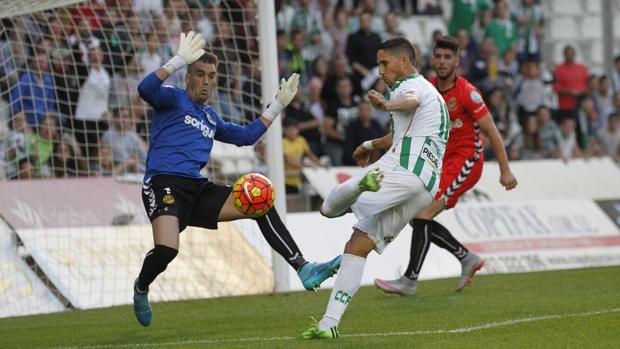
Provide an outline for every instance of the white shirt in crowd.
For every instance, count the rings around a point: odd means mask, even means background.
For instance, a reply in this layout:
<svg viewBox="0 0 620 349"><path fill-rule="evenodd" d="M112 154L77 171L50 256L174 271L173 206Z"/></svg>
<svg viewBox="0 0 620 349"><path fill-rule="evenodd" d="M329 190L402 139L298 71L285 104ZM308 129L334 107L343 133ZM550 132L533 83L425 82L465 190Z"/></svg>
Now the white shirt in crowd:
<svg viewBox="0 0 620 349"><path fill-rule="evenodd" d="M106 70L102 67L98 70L92 67L91 66L87 79L80 90L76 110L76 118L80 120L89 120L93 121L100 120L102 116L108 109L108 100L111 81L110 77Z"/></svg>
<svg viewBox="0 0 620 349"><path fill-rule="evenodd" d="M139 59L143 70L142 75L144 77L150 73L156 70L164 64L162 56L157 51L153 54L149 53L146 49L140 53Z"/></svg>
<svg viewBox="0 0 620 349"><path fill-rule="evenodd" d="M111 147L113 154L114 163L121 163L126 161L130 156L135 155L138 159L138 172L144 172L145 170L147 151L145 145L135 131L129 130L121 132L117 130L112 126L107 130L104 133L101 140L102 143Z"/></svg>
<svg viewBox="0 0 620 349"><path fill-rule="evenodd" d="M133 0L133 11L138 14L148 14L158 16L163 16L163 1L143 0Z"/></svg>
<svg viewBox="0 0 620 349"><path fill-rule="evenodd" d="M575 132L573 132L568 135L562 134L560 140L559 146L562 158L567 159L572 159L574 150L577 145L577 141Z"/></svg>
<svg viewBox="0 0 620 349"><path fill-rule="evenodd" d="M617 155L620 151L620 130L618 130L614 133L610 132L609 129L601 129L599 132L598 137L601 142L603 149L604 153L608 155L613 156Z"/></svg>

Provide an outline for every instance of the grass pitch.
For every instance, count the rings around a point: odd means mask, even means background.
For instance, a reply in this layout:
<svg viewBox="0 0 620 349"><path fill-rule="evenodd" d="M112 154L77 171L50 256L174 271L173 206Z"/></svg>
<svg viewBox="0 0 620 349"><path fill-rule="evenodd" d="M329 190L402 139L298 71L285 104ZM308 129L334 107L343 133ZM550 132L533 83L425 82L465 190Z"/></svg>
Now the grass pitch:
<svg viewBox="0 0 620 349"><path fill-rule="evenodd" d="M311 322L310 315L319 319L324 311L329 291L252 296L154 304L154 322L150 328L142 328L135 319L130 306L83 311L74 311L49 315L0 319L0 348L86 348L91 349L140 348L445 348L620 348L620 266L614 267L532 273L477 276L472 285L459 294L451 292L456 279L449 279L420 282L416 296L406 298L386 294L372 287L363 287L354 298L340 325L341 338L333 341L299 341L294 338L306 329Z"/></svg>

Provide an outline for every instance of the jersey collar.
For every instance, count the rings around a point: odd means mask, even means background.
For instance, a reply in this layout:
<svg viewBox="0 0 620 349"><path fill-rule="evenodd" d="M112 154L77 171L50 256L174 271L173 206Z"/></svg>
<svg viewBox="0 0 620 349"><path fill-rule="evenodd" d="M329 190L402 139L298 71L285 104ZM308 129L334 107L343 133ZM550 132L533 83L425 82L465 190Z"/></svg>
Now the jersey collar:
<svg viewBox="0 0 620 349"><path fill-rule="evenodd" d="M438 81L437 77L434 77L431 82L431 83L438 91L442 95L455 88L457 85L460 79L462 79L461 77L457 75L455 78L454 84L450 87L447 89L443 90L439 90L437 82Z"/></svg>
<svg viewBox="0 0 620 349"><path fill-rule="evenodd" d="M411 74L394 82L390 87L390 90L394 91L394 90L398 88L402 82L412 79L416 78L420 75L417 73L413 73Z"/></svg>

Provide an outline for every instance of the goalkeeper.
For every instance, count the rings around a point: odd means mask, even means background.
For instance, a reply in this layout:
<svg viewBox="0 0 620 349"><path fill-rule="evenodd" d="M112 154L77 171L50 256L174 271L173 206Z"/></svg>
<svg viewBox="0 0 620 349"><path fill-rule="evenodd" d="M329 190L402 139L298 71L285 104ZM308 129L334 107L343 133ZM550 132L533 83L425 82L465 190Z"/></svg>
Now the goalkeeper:
<svg viewBox="0 0 620 349"><path fill-rule="evenodd" d="M290 102L298 90L299 74L292 74L287 81L283 79L275 99L258 119L244 126L223 121L206 103L217 80L218 59L214 54L204 51L205 41L201 35L191 31L186 35L182 32L177 54L162 67L145 77L138 86L139 95L154 108L151 127L150 146L147 157L142 196L146 210L152 225L154 248L146 254L141 271L134 284L134 312L140 324L148 327L152 320L152 312L147 297L149 286L177 255L179 246L179 235L188 225L217 230L218 222L249 218L235 208L230 187L218 185L201 176L200 171L208 162L214 139L220 141L237 145L252 145L263 135L272 122ZM296 270L305 288L309 290L316 288L326 279L335 273L340 264L340 256L327 263L307 263L274 207L266 215L255 219L268 243ZM189 65L185 76L186 90L162 85L163 81L185 65Z"/></svg>

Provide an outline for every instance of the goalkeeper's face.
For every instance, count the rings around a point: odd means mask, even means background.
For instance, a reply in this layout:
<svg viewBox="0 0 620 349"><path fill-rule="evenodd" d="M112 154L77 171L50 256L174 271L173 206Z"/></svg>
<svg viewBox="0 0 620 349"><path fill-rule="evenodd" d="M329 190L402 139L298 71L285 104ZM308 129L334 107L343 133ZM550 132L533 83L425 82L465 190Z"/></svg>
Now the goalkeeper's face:
<svg viewBox="0 0 620 349"><path fill-rule="evenodd" d="M209 99L211 92L217 81L217 68L214 64L197 61L192 64L188 67L188 71L186 75L186 90L191 99L197 102L204 103Z"/></svg>

